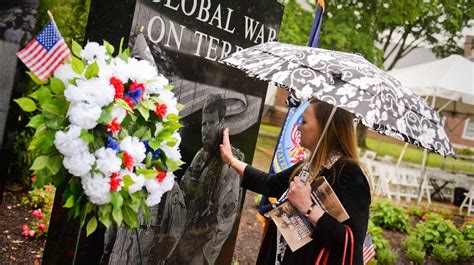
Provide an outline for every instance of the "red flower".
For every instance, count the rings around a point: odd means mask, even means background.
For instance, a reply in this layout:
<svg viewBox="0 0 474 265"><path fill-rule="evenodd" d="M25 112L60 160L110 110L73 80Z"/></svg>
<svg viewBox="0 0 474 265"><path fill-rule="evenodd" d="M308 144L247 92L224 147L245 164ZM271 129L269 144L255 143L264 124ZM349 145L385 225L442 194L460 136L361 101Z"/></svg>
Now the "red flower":
<svg viewBox="0 0 474 265"><path fill-rule="evenodd" d="M166 115L167 111L167 105L163 104L156 103L156 106L155 113L158 117L162 118Z"/></svg>
<svg viewBox="0 0 474 265"><path fill-rule="evenodd" d="M122 178L118 177L118 173L113 173L110 180L109 185L110 183L110 190L113 191L119 191L121 187L122 182Z"/></svg>
<svg viewBox="0 0 474 265"><path fill-rule="evenodd" d="M44 233L46 231L46 227L45 224L40 223L37 225L37 229L42 232Z"/></svg>
<svg viewBox="0 0 474 265"><path fill-rule="evenodd" d="M21 234L22 236L27 237L28 237L29 233L29 231L27 230L23 230Z"/></svg>
<svg viewBox="0 0 474 265"><path fill-rule="evenodd" d="M141 89L142 91L142 95L144 94L145 90L144 85L141 83L132 82L130 85L129 91L133 91L137 89Z"/></svg>
<svg viewBox="0 0 474 265"><path fill-rule="evenodd" d="M36 176L34 175L32 176L31 177L31 182L34 183L36 179Z"/></svg>
<svg viewBox="0 0 474 265"><path fill-rule="evenodd" d="M113 132L111 133L116 134L120 131L121 127L121 124L117 122L117 116L115 119L114 117L111 123L107 125L107 131L109 132Z"/></svg>
<svg viewBox="0 0 474 265"><path fill-rule="evenodd" d="M161 183L162 181L163 183L163 181L166 176L166 172L159 172L156 176L157 181Z"/></svg>
<svg viewBox="0 0 474 265"><path fill-rule="evenodd" d="M134 105L131 98L127 97L125 97L124 100L129 106L131 108L135 107L134 106Z"/></svg>
<svg viewBox="0 0 474 265"><path fill-rule="evenodd" d="M131 171L134 165L134 162L132 157L125 151L124 151L123 155L124 163L128 170L129 169Z"/></svg>
<svg viewBox="0 0 474 265"><path fill-rule="evenodd" d="M28 233L28 234L30 237L34 237L35 235L35 231L34 230L30 230Z"/></svg>
<svg viewBox="0 0 474 265"><path fill-rule="evenodd" d="M38 209L37 209L32 212L32 216L36 217L39 221L40 220L43 218L42 210L40 208Z"/></svg>
<svg viewBox="0 0 474 265"><path fill-rule="evenodd" d="M22 228L22 231L28 231L29 229L28 225L27 224L23 224L21 228Z"/></svg>
<svg viewBox="0 0 474 265"><path fill-rule="evenodd" d="M421 218L421 221L425 222L427 218L424 214Z"/></svg>
<svg viewBox="0 0 474 265"><path fill-rule="evenodd" d="M123 84L121 80L115 77L111 77L110 79L110 83L115 89L115 99L119 99L123 97L124 93L124 88Z"/></svg>

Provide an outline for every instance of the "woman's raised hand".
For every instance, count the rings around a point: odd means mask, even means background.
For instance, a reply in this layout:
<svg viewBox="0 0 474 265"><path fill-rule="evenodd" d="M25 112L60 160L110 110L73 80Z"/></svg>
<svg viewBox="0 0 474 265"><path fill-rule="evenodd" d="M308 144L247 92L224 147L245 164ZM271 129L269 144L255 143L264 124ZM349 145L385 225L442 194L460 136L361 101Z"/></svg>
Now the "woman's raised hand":
<svg viewBox="0 0 474 265"><path fill-rule="evenodd" d="M229 137L229 129L227 128L226 127L223 131L222 145L221 143L219 147L220 149L220 153L222 161L228 164L232 161L234 157L233 156L230 142Z"/></svg>

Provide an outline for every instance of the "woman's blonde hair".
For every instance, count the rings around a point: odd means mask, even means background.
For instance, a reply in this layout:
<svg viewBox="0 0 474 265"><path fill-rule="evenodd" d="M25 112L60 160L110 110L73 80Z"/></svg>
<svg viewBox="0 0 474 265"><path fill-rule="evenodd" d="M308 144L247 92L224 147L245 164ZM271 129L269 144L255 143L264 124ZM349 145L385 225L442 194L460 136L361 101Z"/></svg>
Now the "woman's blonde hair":
<svg viewBox="0 0 474 265"><path fill-rule="evenodd" d="M311 165L310 170L313 173L308 181L311 183L323 166L333 152L338 152L341 156L340 160L342 160L359 164L356 134L354 126L352 114L340 108L338 108L330 122L327 132L323 137L320 146L316 152L315 157ZM320 132L315 132L314 137L318 139L327 123L332 110L333 106L325 102L317 100L313 100L307 108L312 108L314 114L319 124ZM295 171L292 177L301 170L305 163L302 163ZM312 152L315 150L309 150Z"/></svg>

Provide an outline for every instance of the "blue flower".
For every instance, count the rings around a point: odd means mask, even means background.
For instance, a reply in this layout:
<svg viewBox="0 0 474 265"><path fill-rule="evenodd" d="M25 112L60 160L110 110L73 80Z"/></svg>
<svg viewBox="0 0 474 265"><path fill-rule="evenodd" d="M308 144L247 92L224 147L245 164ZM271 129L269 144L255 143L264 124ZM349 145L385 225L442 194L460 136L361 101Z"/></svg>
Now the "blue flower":
<svg viewBox="0 0 474 265"><path fill-rule="evenodd" d="M130 98L131 102L135 105L141 100L143 92L142 89L136 89L126 92L125 95L126 97Z"/></svg>
<svg viewBox="0 0 474 265"><path fill-rule="evenodd" d="M152 160L154 160L158 159L161 153L161 151L160 149L154 150L150 147L148 140L144 140L146 141L142 141L146 148L146 153L152 153Z"/></svg>
<svg viewBox="0 0 474 265"><path fill-rule="evenodd" d="M117 154L120 150L119 149L117 139L116 141L113 137L109 136L107 138L107 147L112 149L116 151Z"/></svg>

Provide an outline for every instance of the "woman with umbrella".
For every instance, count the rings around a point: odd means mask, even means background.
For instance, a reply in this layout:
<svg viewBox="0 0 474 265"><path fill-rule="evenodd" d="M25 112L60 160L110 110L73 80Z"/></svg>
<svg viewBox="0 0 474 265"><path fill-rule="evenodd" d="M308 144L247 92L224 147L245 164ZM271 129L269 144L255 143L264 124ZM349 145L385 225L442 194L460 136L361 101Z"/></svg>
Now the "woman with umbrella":
<svg viewBox="0 0 474 265"><path fill-rule="evenodd" d="M356 148L356 139L352 114L340 108L333 113L334 108L326 102L313 100L303 114L303 121L300 127L301 135L300 145L310 150L316 150L310 166L310 172L320 172L310 176L305 184L298 176L305 163L300 163L279 173L273 175L260 171L233 157L229 140L229 131L225 129L220 150L222 159L242 176L242 187L270 197L280 197L288 189L287 200L305 216L315 228L312 236L313 240L293 253L282 238L277 236L276 226L272 223L266 234L258 257L257 264L314 264L324 247L329 255L326 260L327 264L339 264L344 263L363 264L363 242L366 234L369 215L369 206L371 201L369 184L359 165ZM318 176L325 176L347 212L350 218L342 224L321 209L318 205L313 203L311 197L311 188L309 184ZM354 238L353 251L346 251L346 225L351 228ZM326 131L322 129L327 127Z"/></svg>

